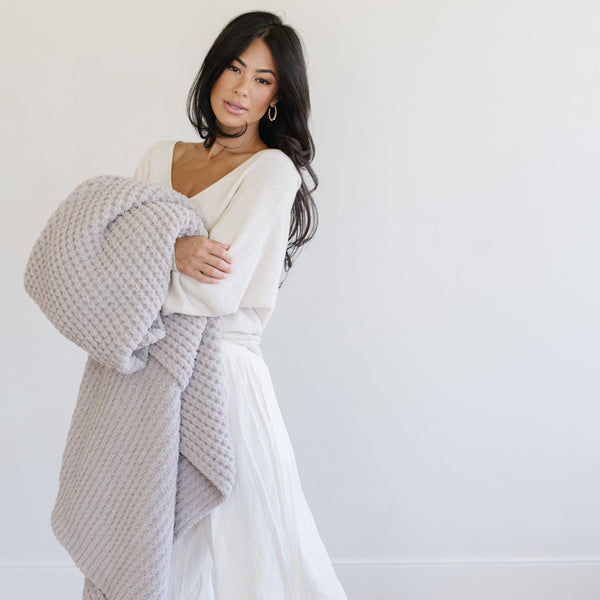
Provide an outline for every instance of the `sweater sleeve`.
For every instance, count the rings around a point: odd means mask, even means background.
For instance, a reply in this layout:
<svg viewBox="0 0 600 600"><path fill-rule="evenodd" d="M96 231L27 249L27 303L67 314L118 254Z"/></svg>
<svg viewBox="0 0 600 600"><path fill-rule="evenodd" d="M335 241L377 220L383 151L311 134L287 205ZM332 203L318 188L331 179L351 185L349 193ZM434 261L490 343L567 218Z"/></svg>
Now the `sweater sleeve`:
<svg viewBox="0 0 600 600"><path fill-rule="evenodd" d="M182 273L174 271L162 310L163 314L179 313L201 316L221 316L231 314L242 308L274 308L288 239L291 208L302 179L290 159L281 152L273 152L253 164L244 174L224 211L214 224L210 232L211 239L230 244L233 271L227 279L214 284L203 283Z"/></svg>

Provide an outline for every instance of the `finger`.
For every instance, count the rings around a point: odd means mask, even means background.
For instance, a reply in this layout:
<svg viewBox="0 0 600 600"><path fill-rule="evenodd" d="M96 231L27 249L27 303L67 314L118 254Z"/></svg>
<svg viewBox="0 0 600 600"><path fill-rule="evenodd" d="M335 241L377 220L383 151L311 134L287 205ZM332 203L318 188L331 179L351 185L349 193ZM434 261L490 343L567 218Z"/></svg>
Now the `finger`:
<svg viewBox="0 0 600 600"><path fill-rule="evenodd" d="M208 276L204 274L204 270L206 266L203 262L195 265L187 263L183 268L178 271L184 274L197 280L202 282L209 283L220 280L216 278L209 275Z"/></svg>
<svg viewBox="0 0 600 600"><path fill-rule="evenodd" d="M207 257L213 257L218 260L223 261L229 264L233 263L231 254L227 251L223 249L216 249L210 252Z"/></svg>
<svg viewBox="0 0 600 600"><path fill-rule="evenodd" d="M193 276L194 278L203 283L213 284L221 282L223 280L209 276L200 271L196 271Z"/></svg>
<svg viewBox="0 0 600 600"><path fill-rule="evenodd" d="M210 275L206 275L204 272L199 269L187 269L184 271L180 271L189 277L192 277L198 281L202 283L219 283L223 280L216 277L211 277Z"/></svg>
<svg viewBox="0 0 600 600"><path fill-rule="evenodd" d="M207 274L210 276L216 276L223 277L232 273L233 270L230 264L216 257L210 255L202 258L196 258L190 262L190 268Z"/></svg>
<svg viewBox="0 0 600 600"><path fill-rule="evenodd" d="M217 256L228 262L231 262L231 255L229 252L230 245L226 245L219 242L214 242L214 240L210 240L213 244L209 245L208 252L212 255Z"/></svg>
<svg viewBox="0 0 600 600"><path fill-rule="evenodd" d="M228 262L215 256L210 256L205 260L205 264L214 268L224 273L228 273L229 274L233 272L232 264Z"/></svg>
<svg viewBox="0 0 600 600"><path fill-rule="evenodd" d="M205 239L205 240L202 244L198 244L194 251L195 257L204 258L210 256L215 256L227 261L227 262L231 262L231 254L219 243L212 243L214 241Z"/></svg>
<svg viewBox="0 0 600 600"><path fill-rule="evenodd" d="M204 264L199 271L206 276L213 278L224 279L228 278L228 274L219 269L209 265L210 264Z"/></svg>
<svg viewBox="0 0 600 600"><path fill-rule="evenodd" d="M209 242L215 245L221 246L223 248L227 250L229 249L231 244L226 244L210 238L207 238Z"/></svg>

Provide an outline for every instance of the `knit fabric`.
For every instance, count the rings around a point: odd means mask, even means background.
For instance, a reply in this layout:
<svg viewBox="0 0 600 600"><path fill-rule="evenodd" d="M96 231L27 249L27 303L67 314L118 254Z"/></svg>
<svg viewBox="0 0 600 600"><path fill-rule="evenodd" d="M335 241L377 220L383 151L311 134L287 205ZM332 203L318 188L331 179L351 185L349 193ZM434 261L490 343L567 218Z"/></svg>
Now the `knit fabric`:
<svg viewBox="0 0 600 600"><path fill-rule="evenodd" d="M176 314L160 317L160 309L169 284L174 239L183 235L207 235L201 220L185 196L152 183L114 176L100 176L84 182L56 209L32 250L25 273L25 288L58 330L89 353L63 456L58 493L51 519L52 530L85 576L84 600L166 600L172 543L230 495L234 485L235 467L220 358L220 319Z"/></svg>

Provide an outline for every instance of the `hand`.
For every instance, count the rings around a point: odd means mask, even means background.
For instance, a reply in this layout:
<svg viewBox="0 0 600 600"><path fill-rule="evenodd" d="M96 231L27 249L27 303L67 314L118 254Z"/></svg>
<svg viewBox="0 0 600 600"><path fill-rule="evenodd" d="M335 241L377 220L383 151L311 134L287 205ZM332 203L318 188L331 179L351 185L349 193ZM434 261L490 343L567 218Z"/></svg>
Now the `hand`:
<svg viewBox="0 0 600 600"><path fill-rule="evenodd" d="M203 236L185 236L177 239L175 243L175 259L177 270L190 276L204 283L218 283L227 278L232 271L232 259L229 250L230 245L219 242Z"/></svg>

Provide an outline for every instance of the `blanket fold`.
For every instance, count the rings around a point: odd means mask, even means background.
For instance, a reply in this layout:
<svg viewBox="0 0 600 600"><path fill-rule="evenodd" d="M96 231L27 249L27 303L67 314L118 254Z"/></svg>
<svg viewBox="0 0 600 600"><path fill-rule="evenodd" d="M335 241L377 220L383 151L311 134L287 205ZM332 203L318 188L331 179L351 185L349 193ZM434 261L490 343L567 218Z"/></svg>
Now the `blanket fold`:
<svg viewBox="0 0 600 600"><path fill-rule="evenodd" d="M64 450L57 497L50 522L56 536L85 576L84 600L166 600L171 549L175 540L229 496L234 485L235 467L220 358L220 319L175 314L163 317L159 313L169 284L173 244L178 235L207 235L200 218L185 196L155 184L117 176L100 176L83 182L57 208L34 246L25 271L25 289L59 331L89 353Z"/></svg>

